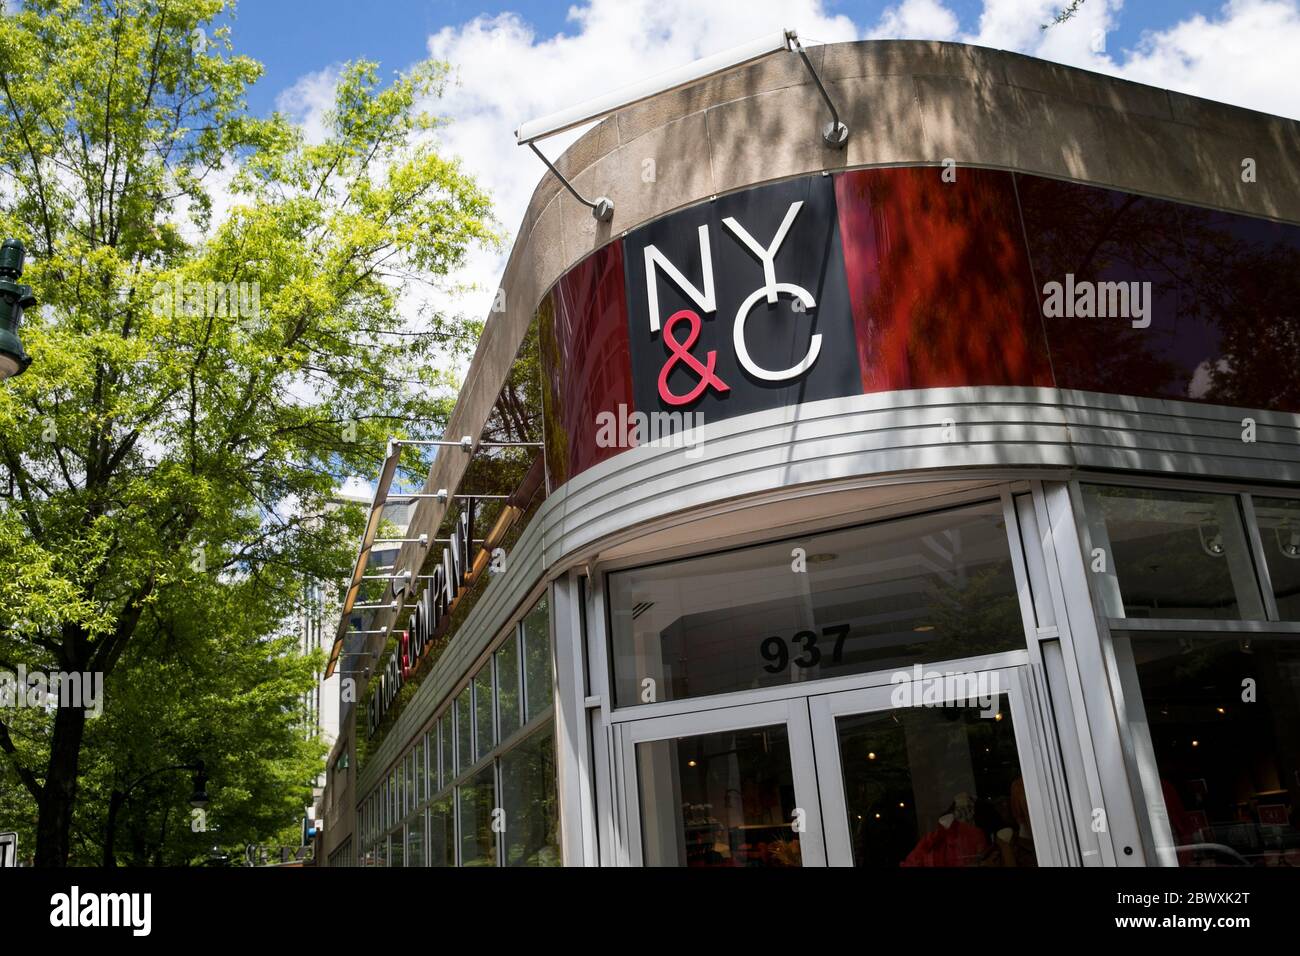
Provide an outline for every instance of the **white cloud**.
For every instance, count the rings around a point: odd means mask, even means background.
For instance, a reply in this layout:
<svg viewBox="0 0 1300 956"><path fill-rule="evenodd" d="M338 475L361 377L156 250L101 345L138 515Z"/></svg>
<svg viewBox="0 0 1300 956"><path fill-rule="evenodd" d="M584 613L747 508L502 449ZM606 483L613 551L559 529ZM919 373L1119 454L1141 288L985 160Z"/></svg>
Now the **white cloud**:
<svg viewBox="0 0 1300 956"><path fill-rule="evenodd" d="M958 16L937 0L905 0L901 4L886 9L876 26L868 34L869 39L920 39L951 40L956 37L959 27Z"/></svg>
<svg viewBox="0 0 1300 956"><path fill-rule="evenodd" d="M1300 6L1293 0L1234 0L1223 7L1217 17L1194 16L1166 30L1145 34L1138 48L1124 60L1120 71L1126 78L1248 108L1300 119L1300 83L1297 79L1297 57L1300 50Z"/></svg>
<svg viewBox="0 0 1300 956"><path fill-rule="evenodd" d="M335 93L340 76L340 64L332 64L320 70L303 75L292 85L281 92L276 99L276 108L301 127L305 138L309 143L318 144L326 138L325 114L334 104Z"/></svg>

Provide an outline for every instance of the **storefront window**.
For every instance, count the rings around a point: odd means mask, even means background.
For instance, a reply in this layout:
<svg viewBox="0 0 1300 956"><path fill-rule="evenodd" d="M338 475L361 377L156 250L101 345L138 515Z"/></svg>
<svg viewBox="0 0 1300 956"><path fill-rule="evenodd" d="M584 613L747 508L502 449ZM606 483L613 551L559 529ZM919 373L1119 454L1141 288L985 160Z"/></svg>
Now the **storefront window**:
<svg viewBox="0 0 1300 956"><path fill-rule="evenodd" d="M466 783L457 788L459 797L460 851L461 866L496 866L494 836L492 829L492 818L495 807L494 766L490 763Z"/></svg>
<svg viewBox="0 0 1300 956"><path fill-rule="evenodd" d="M1300 639L1294 636L1228 635L1144 635L1133 633L1114 636L1115 655L1126 694L1139 697L1130 729L1140 761L1153 758L1155 767L1145 770L1143 783L1152 813L1159 862L1188 866L1300 866Z"/></svg>
<svg viewBox="0 0 1300 956"><path fill-rule="evenodd" d="M549 722L545 729L532 734L501 757L502 805L505 812L504 852L506 866L560 866L561 862L558 834L558 806L554 738Z"/></svg>
<svg viewBox="0 0 1300 956"><path fill-rule="evenodd" d="M437 775L437 749L436 730L424 734L423 743L423 753L425 758L422 771L424 778L424 783L422 789L422 797L427 801L438 790Z"/></svg>
<svg viewBox="0 0 1300 956"><path fill-rule="evenodd" d="M415 753L413 749L407 756L403 762L405 770L406 784L406 799L404 814L409 814L419 803L415 771Z"/></svg>
<svg viewBox="0 0 1300 956"><path fill-rule="evenodd" d="M457 774L464 773L473 763L471 722L472 718L471 691L468 685L456 698L455 709L456 737L457 747L456 760Z"/></svg>
<svg viewBox="0 0 1300 956"><path fill-rule="evenodd" d="M609 583L616 700L619 707L814 680L1023 648L1025 640L1001 503L987 503L610 574Z"/></svg>
<svg viewBox="0 0 1300 956"><path fill-rule="evenodd" d="M527 720L531 721L552 705L552 660L548 604L544 596L524 620L522 629L524 644L527 714Z"/></svg>
<svg viewBox="0 0 1300 956"><path fill-rule="evenodd" d="M1001 696L994 717L969 707L906 708L841 717L836 721L854 861L857 867L1036 866L1024 780L1021 776L1007 697Z"/></svg>
<svg viewBox="0 0 1300 956"><path fill-rule="evenodd" d="M513 633L495 654L498 686L498 715L500 739L506 741L520 728L522 717L520 686L519 640L517 633Z"/></svg>
<svg viewBox="0 0 1300 956"><path fill-rule="evenodd" d="M433 802L429 809L429 865L436 867L454 867L456 863L455 855L456 848L455 818L452 793L448 793Z"/></svg>
<svg viewBox="0 0 1300 956"><path fill-rule="evenodd" d="M476 723L475 724L475 761L489 754L495 745L492 666L490 661L480 669L473 681L473 687Z"/></svg>
<svg viewBox="0 0 1300 956"><path fill-rule="evenodd" d="M794 828L795 795L788 733L784 725L770 726L641 743L636 748L644 864L648 866L729 867L801 866L800 835Z"/></svg>
<svg viewBox="0 0 1300 956"><path fill-rule="evenodd" d="M450 711L438 720L437 727L439 742L438 756L439 764L439 780L437 786L439 790L448 786L454 776L453 763L452 718Z"/></svg>
<svg viewBox="0 0 1300 956"><path fill-rule="evenodd" d="M1300 621L1300 499L1287 499L1252 497L1263 551L1280 619L1286 621Z"/></svg>
<svg viewBox="0 0 1300 956"><path fill-rule="evenodd" d="M1263 619L1263 609L1236 497L1229 495L1097 485L1084 485L1084 499L1094 552L1089 557L1093 582L1100 590L1108 614L1113 617L1199 619Z"/></svg>
<svg viewBox="0 0 1300 956"><path fill-rule="evenodd" d="M420 811L413 816L406 828L406 847L405 866L410 867L422 867L426 865L425 861L424 842L425 829L424 825L425 811Z"/></svg>

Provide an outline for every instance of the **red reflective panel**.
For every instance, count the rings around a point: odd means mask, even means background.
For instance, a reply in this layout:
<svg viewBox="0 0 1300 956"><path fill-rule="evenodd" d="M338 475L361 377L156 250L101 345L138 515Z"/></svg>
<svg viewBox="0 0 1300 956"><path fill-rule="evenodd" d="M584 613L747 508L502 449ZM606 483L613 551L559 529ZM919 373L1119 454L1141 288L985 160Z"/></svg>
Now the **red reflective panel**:
<svg viewBox="0 0 1300 956"><path fill-rule="evenodd" d="M976 169L957 169L955 182L944 182L940 167L871 169L836 176L836 195L864 392L969 385L1052 386L1052 375L1010 174Z"/></svg>
<svg viewBox="0 0 1300 956"><path fill-rule="evenodd" d="M596 252L564 274L539 308L539 326L544 384L543 390L547 462L551 489L622 450L618 447L599 447L596 443L596 413L609 410L617 416L620 403L631 413L633 404L622 242L617 241Z"/></svg>

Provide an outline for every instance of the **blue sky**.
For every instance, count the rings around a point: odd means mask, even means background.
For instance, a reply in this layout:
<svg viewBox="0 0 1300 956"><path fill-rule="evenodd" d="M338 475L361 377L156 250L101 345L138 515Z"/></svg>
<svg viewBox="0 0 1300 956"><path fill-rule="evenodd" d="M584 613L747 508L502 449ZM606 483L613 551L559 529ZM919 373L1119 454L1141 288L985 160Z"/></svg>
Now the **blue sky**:
<svg viewBox="0 0 1300 956"><path fill-rule="evenodd" d="M427 55L426 37L444 27L459 27L479 16L514 12L543 37L576 29L566 16L572 4L561 0L380 0L365 4L335 0L245 0L238 7L233 36L236 50L260 60L266 67L266 77L250 93L250 107L260 113L273 109L277 95L301 76L347 60L365 58L379 61L385 69L400 69ZM1224 4L1202 0L1130 0L1118 13L1115 28L1108 36L1109 47L1122 50L1136 47L1145 31L1161 31L1198 13L1213 17ZM886 9L898 2L829 0L821 5L827 14L845 15L863 28L877 22ZM956 14L963 32L975 32L984 3L980 0L950 0L945 5Z"/></svg>

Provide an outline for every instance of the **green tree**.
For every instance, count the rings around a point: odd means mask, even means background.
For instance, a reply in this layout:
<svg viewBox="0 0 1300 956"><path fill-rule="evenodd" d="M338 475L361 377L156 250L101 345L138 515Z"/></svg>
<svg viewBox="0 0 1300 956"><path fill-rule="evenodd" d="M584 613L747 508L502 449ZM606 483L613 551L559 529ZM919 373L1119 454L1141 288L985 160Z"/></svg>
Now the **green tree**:
<svg viewBox="0 0 1300 956"><path fill-rule="evenodd" d="M258 646L267 659L291 666L283 650L259 644L295 604L303 576L330 579L347 566L346 533L357 529L356 510L325 508L341 474L371 472L390 433L429 438L442 430L452 393L446 358L471 346L476 326L451 315L425 315L415 330L399 309L402 292L415 280L436 283L461 263L472 245L497 241L487 199L463 170L438 154L437 120L420 109L446 81L446 65L425 63L381 86L373 63L344 69L322 142L310 142L284 118L254 119L243 97L262 69L231 49L223 0L29 0L0 19L0 234L24 239L41 308L27 312L22 333L34 365L0 389L0 466L13 476L15 497L0 503L0 665L105 673L107 724L89 731L83 709L0 713L0 751L36 806L36 865L66 865L84 754L97 747L126 747L115 714L114 694L137 716L153 713L130 689L164 672L176 682L214 676L213 668L169 669L168 641L187 645L196 659ZM122 766L95 758L97 799L153 759L149 751L125 749ZM160 710L155 718L184 725L217 704L202 687ZM231 182L232 209L216 223L210 182L224 175ZM158 753L160 763L204 741L179 731Z"/></svg>

